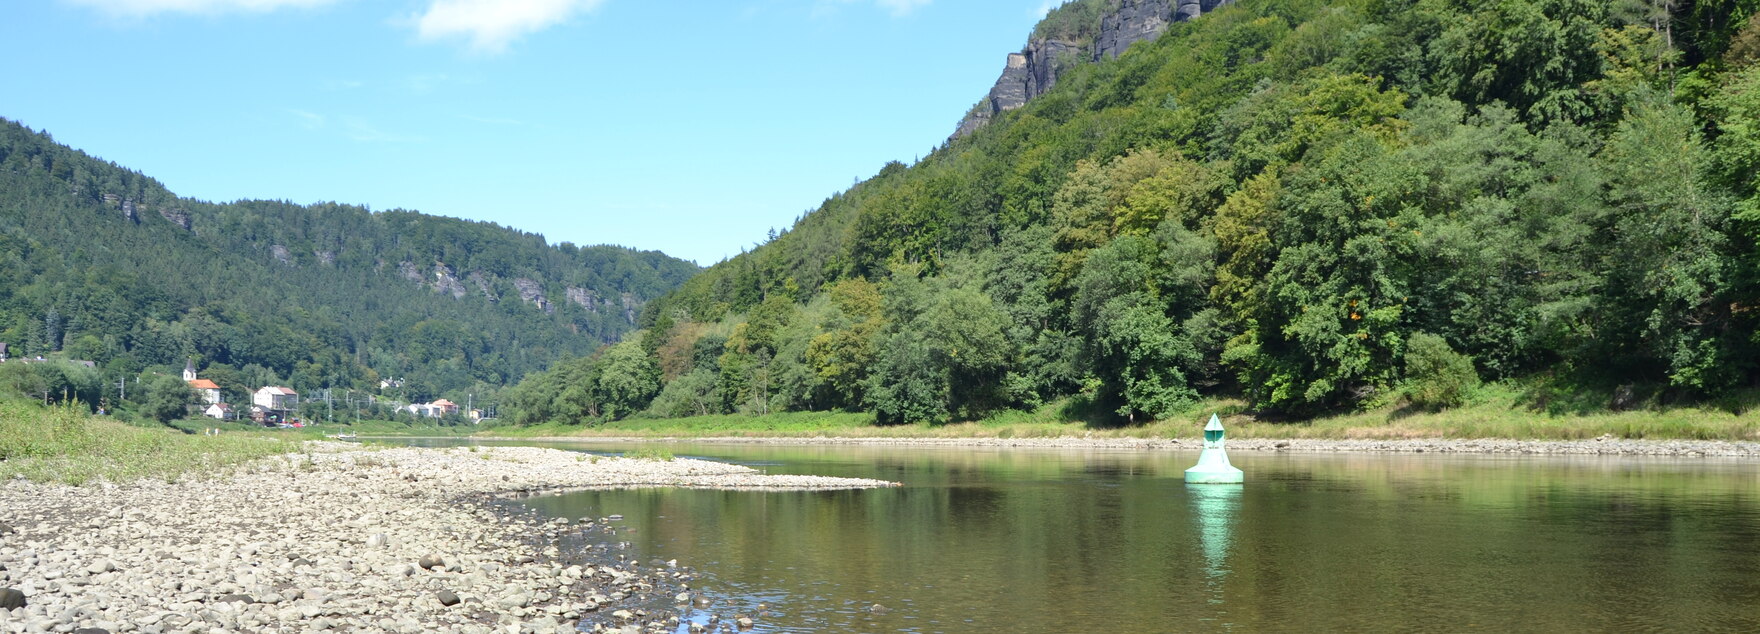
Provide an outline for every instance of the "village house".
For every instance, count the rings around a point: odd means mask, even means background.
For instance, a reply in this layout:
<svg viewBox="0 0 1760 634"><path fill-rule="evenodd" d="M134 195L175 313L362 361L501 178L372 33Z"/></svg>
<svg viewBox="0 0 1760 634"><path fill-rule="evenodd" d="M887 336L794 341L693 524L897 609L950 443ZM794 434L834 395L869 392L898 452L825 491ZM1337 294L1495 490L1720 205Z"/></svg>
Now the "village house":
<svg viewBox="0 0 1760 634"><path fill-rule="evenodd" d="M232 409L229 404L221 402L216 402L209 405L204 411L204 415L219 420L226 420L234 418Z"/></svg>
<svg viewBox="0 0 1760 634"><path fill-rule="evenodd" d="M266 410L291 410L298 402L298 393L290 388L273 386L265 386L256 391L253 396L253 404Z"/></svg>
<svg viewBox="0 0 1760 634"><path fill-rule="evenodd" d="M198 392L203 402L211 405L220 403L222 399L220 386L210 380L199 378L193 366L193 362L186 361L186 367L183 372L183 380L188 384L190 388Z"/></svg>
<svg viewBox="0 0 1760 634"><path fill-rule="evenodd" d="M421 403L408 405L404 409L418 416L438 418L457 413L459 408L457 404L443 398L430 403Z"/></svg>

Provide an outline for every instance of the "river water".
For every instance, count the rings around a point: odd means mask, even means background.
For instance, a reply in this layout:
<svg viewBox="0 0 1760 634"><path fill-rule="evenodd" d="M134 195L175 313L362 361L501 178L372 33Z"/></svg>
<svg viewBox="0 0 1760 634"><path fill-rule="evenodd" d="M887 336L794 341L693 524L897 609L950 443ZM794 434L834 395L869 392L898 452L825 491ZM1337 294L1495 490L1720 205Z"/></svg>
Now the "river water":
<svg viewBox="0 0 1760 634"><path fill-rule="evenodd" d="M1247 476L1245 485L1186 485L1181 477L1197 454L1106 450L951 449L910 447L811 447L681 444L666 447L678 455L751 465L767 472L872 477L903 482L903 488L839 492L591 491L523 500L545 514L568 517L621 515L629 551L646 560L676 559L700 571L694 588L717 601L707 612L753 614L763 632L1587 631L1760 631L1760 463L1743 461L1415 455L1232 453ZM608 453L652 445L547 444L559 448Z"/></svg>

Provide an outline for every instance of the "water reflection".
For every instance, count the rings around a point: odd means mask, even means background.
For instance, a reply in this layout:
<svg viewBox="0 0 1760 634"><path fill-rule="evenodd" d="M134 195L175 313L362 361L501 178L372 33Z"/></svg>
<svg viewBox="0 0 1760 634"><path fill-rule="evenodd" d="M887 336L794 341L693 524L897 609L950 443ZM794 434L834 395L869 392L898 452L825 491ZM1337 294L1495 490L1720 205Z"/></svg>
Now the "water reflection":
<svg viewBox="0 0 1760 634"><path fill-rule="evenodd" d="M1212 603L1221 603L1222 578L1228 574L1227 558L1231 540L1231 532L1240 508L1243 487L1230 485L1187 485L1205 562L1205 571L1212 594Z"/></svg>
<svg viewBox="0 0 1760 634"><path fill-rule="evenodd" d="M678 445L670 451L738 462L768 462L767 472L879 477L903 481L903 488L825 493L763 493L677 490L593 491L524 501L555 516L623 514L632 557L677 559L704 572L701 587L724 617L768 603L777 614L760 620L756 632L1381 631L1760 631L1760 472L1754 461L1273 454L1246 452L1231 457L1254 476L1248 486L1187 486L1182 475L1196 453ZM596 445L594 451L620 451L630 446Z"/></svg>

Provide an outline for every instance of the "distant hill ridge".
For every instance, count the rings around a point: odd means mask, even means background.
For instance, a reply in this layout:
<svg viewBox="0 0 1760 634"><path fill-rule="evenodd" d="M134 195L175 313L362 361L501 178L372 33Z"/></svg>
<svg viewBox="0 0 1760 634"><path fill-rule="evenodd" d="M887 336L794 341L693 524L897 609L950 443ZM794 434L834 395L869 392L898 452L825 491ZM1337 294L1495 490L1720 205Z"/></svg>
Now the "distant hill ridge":
<svg viewBox="0 0 1760 634"><path fill-rule="evenodd" d="M701 270L695 264L659 253L609 246L550 245L541 235L496 225L398 210L376 212L354 205L256 200L220 204L179 197L151 178L62 145L15 122L0 120L0 338L18 354L62 353L91 360L122 374L157 365L182 367L185 358L275 377L300 389L376 386L381 376L407 378L426 396L512 381L565 355L584 355L632 330L645 304Z"/></svg>

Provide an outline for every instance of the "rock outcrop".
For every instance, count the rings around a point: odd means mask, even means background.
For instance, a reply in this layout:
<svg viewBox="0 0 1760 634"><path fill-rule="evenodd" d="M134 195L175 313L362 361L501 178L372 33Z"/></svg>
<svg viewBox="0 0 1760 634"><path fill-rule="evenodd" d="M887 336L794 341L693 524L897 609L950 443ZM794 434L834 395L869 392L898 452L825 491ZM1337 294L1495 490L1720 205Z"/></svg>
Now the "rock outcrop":
<svg viewBox="0 0 1760 634"><path fill-rule="evenodd" d="M450 293L456 299L463 298L468 292L466 288L456 276L455 271L450 267L442 263L437 262L435 266L435 280L434 287L436 292Z"/></svg>
<svg viewBox="0 0 1760 634"><path fill-rule="evenodd" d="M1196 17L1198 6L1197 0L1123 0L1115 11L1102 18L1099 33L1092 46L1091 61L1115 58L1135 42L1156 37L1162 34L1170 23ZM1188 8L1195 13L1186 14Z"/></svg>
<svg viewBox="0 0 1760 634"><path fill-rule="evenodd" d="M488 301L493 302L498 302L498 297L493 291L487 278L483 273L473 271L468 277Z"/></svg>
<svg viewBox="0 0 1760 634"><path fill-rule="evenodd" d="M541 284L534 280L526 278L516 278L513 283L523 301L533 304L548 314L554 312L554 307L550 303L545 295Z"/></svg>
<svg viewBox="0 0 1760 634"><path fill-rule="evenodd" d="M570 286L565 289L566 298L590 312L597 312L601 300L593 290Z"/></svg>
<svg viewBox="0 0 1760 634"><path fill-rule="evenodd" d="M1056 82L1059 71L1083 60L1095 62L1116 57L1136 42L1158 38L1171 24L1191 19L1227 4L1233 0L1115 0L1115 7L1102 17L1092 41L1086 45L1060 39L1037 39L1030 41L1022 51L1008 55L1004 71L986 97L960 121L949 141L964 137L987 124L1001 113L1021 107L1035 97L1048 91Z"/></svg>
<svg viewBox="0 0 1760 634"><path fill-rule="evenodd" d="M290 250L284 245L274 244L270 246L270 253L272 258L279 263L290 266L293 264Z"/></svg>
<svg viewBox="0 0 1760 634"><path fill-rule="evenodd" d="M162 217L183 229L188 230L191 228L191 219L189 213L185 210L177 208L172 208L162 207L157 211Z"/></svg>
<svg viewBox="0 0 1760 634"><path fill-rule="evenodd" d="M1034 40L1019 53L1009 53L1003 72L985 99L961 121L953 137L962 137L983 126L1000 113L1021 107L1029 100L1045 92L1055 83L1060 63L1071 63L1079 58L1081 47L1075 43L1061 40Z"/></svg>

